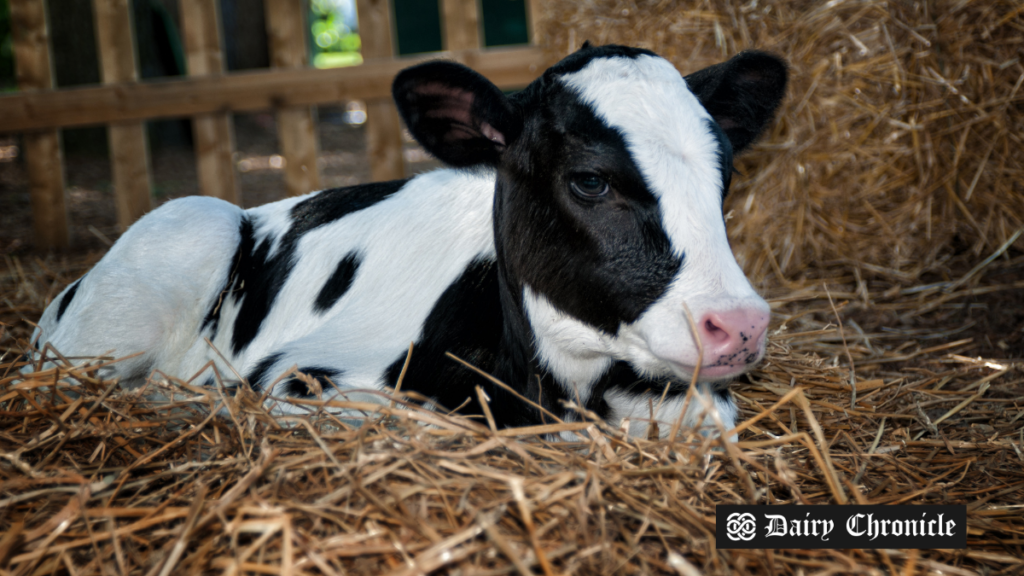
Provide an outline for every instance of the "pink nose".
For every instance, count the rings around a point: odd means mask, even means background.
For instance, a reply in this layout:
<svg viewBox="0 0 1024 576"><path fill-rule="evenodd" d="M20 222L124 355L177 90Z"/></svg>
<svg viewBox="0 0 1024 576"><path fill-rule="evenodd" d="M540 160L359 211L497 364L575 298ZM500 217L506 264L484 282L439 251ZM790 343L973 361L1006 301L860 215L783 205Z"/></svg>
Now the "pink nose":
<svg viewBox="0 0 1024 576"><path fill-rule="evenodd" d="M704 350L704 366L744 366L758 361L763 353L766 333L769 321L769 314L763 310L743 308L720 312L709 312L703 316L698 327Z"/></svg>

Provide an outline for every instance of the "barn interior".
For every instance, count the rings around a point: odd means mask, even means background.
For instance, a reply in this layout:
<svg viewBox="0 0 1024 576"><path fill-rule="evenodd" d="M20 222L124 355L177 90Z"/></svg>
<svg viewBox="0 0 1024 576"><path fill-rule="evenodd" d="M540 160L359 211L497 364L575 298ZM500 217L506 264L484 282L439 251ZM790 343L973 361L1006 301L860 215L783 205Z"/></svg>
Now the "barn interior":
<svg viewBox="0 0 1024 576"><path fill-rule="evenodd" d="M69 366L21 374L33 324L53 297L93 265L119 233L105 155L68 151L65 165L74 249L52 253L33 246L29 186L17 135L0 133L0 559L0 568L12 574L161 574L217 571L259 574L813 574L1010 574L1024 571L1024 124L1024 7L1012 0L969 1L607 0L532 2L532 38L551 64L587 41L648 47L688 73L750 48L781 54L790 64L789 93L768 132L738 162L725 209L730 239L740 265L773 308L767 359L732 387L740 411L737 443L724 443L684 429L674 440L632 438L600 421L494 431L486 420L427 411L401 395L371 410L360 427L339 421L313 399L306 418L273 417L256 394L199 388L176 374L154 387L174 394L162 404L94 377L95 370ZM723 549L716 540L716 504L955 504L967 507L966 549ZM272 115L256 113L236 116L239 177L245 206L274 200L282 187ZM369 182L363 124L342 121L359 103L319 111L324 185ZM170 145L153 156L157 203L198 190L180 174L193 170L191 151ZM408 142L404 159L409 174L437 166ZM545 435L573 429L579 442L555 442Z"/></svg>

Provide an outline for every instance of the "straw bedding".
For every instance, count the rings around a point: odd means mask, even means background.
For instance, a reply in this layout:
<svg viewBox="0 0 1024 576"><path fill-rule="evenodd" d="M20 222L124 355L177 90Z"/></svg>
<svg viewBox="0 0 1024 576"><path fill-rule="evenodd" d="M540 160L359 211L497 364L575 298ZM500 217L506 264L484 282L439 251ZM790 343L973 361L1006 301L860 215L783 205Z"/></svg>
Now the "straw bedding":
<svg viewBox="0 0 1024 576"><path fill-rule="evenodd" d="M0 274L0 540L0 570L12 574L181 574L194 572L264 574L575 574L878 573L1007 574L1024 572L1024 313L1024 197L1020 150L1024 9L1011 2L763 2L563 2L547 5L540 34L554 58L586 40L650 46L687 72L750 46L782 53L792 63L792 92L771 134L741 161L727 209L735 249L748 274L769 296L775 315L767 360L734 388L741 411L740 443L723 445L681 429L677 441L628 438L596 421L495 432L484 417L469 419L420 410L402 397L368 410L362 427L339 422L310 400L308 418L274 419L255 395L197 388L173 377L130 392L94 377L95 369L56 368L15 376L25 341L46 302L99 256L5 258ZM782 503L967 504L967 550L717 550L713 539L717 503ZM578 443L551 442L544 434L571 429L581 436ZM158 392L174 396L172 402L151 400Z"/></svg>

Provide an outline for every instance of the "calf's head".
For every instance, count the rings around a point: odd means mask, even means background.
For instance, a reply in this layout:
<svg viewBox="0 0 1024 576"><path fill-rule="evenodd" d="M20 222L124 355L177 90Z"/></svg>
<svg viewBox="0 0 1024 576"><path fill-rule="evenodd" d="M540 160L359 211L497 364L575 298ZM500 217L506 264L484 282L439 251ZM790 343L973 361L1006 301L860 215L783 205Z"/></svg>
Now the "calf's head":
<svg viewBox="0 0 1024 576"><path fill-rule="evenodd" d="M508 97L482 76L454 62L431 62L405 70L395 79L394 97L411 133L432 154L454 167L487 166L497 171L494 216L496 249L503 282L512 303L530 324L539 360L561 381L585 387L616 361L627 361L641 376L689 378L699 365L701 381L725 380L746 370L763 357L769 310L741 272L728 245L722 207L732 174L732 155L748 146L771 119L786 87L786 67L777 57L752 51L683 78L670 63L648 51L617 46L585 47L551 68L524 90Z"/></svg>

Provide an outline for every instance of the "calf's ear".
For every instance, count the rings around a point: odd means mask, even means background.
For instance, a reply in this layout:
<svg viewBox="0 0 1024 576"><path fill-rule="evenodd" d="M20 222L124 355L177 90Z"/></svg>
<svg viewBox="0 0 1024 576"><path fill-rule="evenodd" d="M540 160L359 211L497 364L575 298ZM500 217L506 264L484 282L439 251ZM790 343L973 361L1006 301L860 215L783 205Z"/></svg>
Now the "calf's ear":
<svg viewBox="0 0 1024 576"><path fill-rule="evenodd" d="M708 67L685 77L688 86L724 131L730 141L734 152L738 153L750 145L757 137L772 118L785 93L788 75L786 65L779 57L767 53L755 51L744 51L725 62Z"/></svg>
<svg viewBox="0 0 1024 576"><path fill-rule="evenodd" d="M406 69L399 73L393 84L392 93L398 109L406 125L415 139L430 153L445 163L457 167L465 167L482 164L497 165L503 152L521 133L521 117L500 89L478 73L462 65L451 62L437 61L422 64Z"/></svg>

